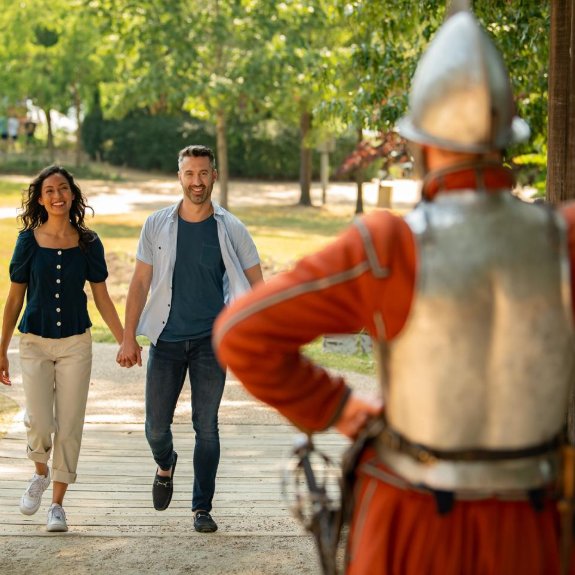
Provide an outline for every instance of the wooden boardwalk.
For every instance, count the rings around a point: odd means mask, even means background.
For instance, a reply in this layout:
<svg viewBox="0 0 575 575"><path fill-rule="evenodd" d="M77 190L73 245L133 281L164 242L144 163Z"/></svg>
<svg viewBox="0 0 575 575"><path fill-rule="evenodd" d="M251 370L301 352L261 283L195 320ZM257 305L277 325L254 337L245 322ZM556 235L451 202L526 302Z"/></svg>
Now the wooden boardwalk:
<svg viewBox="0 0 575 575"><path fill-rule="evenodd" d="M21 412L0 442L0 574L25 575L42 572L51 575L155 575L159 572L182 575L198 571L205 575L317 575L320 571L313 539L290 513L288 502L282 494L282 474L289 461L297 431L275 412L253 399L233 377L228 377L220 411L221 457L212 512L219 528L216 533L207 535L194 532L190 506L193 478L192 458L194 435L191 425L190 390L186 383L176 411L173 429L175 447L179 455L172 503L166 511L158 512L152 508L151 485L156 468L144 435L144 386L145 368L124 370L115 365L117 346L110 344L94 344L94 363L77 482L69 487L64 504L70 530L63 534L45 532L45 524L51 493L46 491L40 510L31 517L19 513L19 500L33 471L33 464L26 458L26 436ZM16 340L9 351L13 387L0 390L24 407ZM336 460L348 442L334 431L315 436L316 445ZM359 381L354 384L366 389L371 381ZM293 495L294 489L291 482L287 491Z"/></svg>
<svg viewBox="0 0 575 575"><path fill-rule="evenodd" d="M155 469L141 424L117 423L86 423L78 471L78 481L69 488L65 502L70 530L68 534L107 537L136 537L189 536L192 523L190 510L193 473L192 466L193 434L190 424L174 424L174 441L179 457L174 484L174 497L168 510L161 512L154 511L151 500L151 483ZM244 537L265 536L303 536L306 532L290 513L288 500L282 495L282 478L289 459L295 435L293 427L283 424L224 424L220 425L222 449L213 514L218 523L220 536ZM19 513L18 502L33 468L25 453L26 440L22 422L0 441L0 536L21 536L26 537L53 536L45 531L46 512L50 499L50 489L46 493L38 514L28 517ZM321 435L319 443L323 451L336 458L344 446L344 440L334 432ZM249 529L240 523L247 512L250 518ZM287 493L294 493L293 482L288 482Z"/></svg>

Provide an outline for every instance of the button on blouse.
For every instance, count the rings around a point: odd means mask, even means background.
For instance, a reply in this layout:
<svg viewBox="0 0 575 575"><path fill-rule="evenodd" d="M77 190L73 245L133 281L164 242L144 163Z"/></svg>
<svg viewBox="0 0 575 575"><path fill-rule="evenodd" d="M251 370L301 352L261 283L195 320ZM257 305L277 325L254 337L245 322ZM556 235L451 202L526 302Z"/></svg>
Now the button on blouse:
<svg viewBox="0 0 575 575"><path fill-rule="evenodd" d="M32 230L27 230L19 234L10 265L10 277L12 282L27 284L27 305L18 328L22 333L30 333L49 338L61 338L81 334L92 325L87 310L87 299L84 289L86 281L97 283L105 281L108 275L103 246L97 235L93 233L93 241L87 243L85 250L78 247L63 249L43 248L37 244Z"/></svg>

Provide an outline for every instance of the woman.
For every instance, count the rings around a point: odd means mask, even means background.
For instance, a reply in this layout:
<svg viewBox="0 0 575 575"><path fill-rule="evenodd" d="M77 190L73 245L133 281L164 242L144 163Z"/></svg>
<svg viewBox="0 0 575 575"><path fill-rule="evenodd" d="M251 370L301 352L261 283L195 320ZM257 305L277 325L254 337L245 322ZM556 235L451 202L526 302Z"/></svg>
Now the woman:
<svg viewBox="0 0 575 575"><path fill-rule="evenodd" d="M26 404L27 456L35 463L35 472L20 502L20 511L26 515L33 515L39 509L43 493L53 479L52 504L48 510L47 531L67 531L66 517L62 504L69 484L75 482L91 371L92 353L90 326L84 284L89 281L97 309L118 342L122 342L123 328L105 283L108 274L101 241L84 223L86 200L70 173L60 166L49 166L40 172L30 185L23 200L20 218L23 228L18 237L10 265L11 284L4 310L0 346L0 382L11 385L7 352L27 292L27 305L19 325L21 371ZM52 472L47 465L52 454Z"/></svg>

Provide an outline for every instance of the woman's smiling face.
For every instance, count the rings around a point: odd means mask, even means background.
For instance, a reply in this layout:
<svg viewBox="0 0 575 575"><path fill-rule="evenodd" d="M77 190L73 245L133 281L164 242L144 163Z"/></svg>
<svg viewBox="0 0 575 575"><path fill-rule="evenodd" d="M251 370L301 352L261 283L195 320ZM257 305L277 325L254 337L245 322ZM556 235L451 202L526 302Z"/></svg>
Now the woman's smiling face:
<svg viewBox="0 0 575 575"><path fill-rule="evenodd" d="M59 173L55 173L45 179L42 184L41 194L38 200L39 204L45 208L49 215L67 215L72 207L73 195L70 185L65 176Z"/></svg>

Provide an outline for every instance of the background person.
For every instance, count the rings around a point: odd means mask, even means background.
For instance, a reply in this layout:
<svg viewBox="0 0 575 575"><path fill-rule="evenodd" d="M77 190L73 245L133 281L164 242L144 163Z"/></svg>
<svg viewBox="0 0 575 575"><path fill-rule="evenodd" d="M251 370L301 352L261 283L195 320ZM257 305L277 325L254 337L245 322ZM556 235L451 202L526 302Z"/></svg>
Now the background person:
<svg viewBox="0 0 575 575"><path fill-rule="evenodd" d="M211 195L217 175L213 150L203 146L188 146L180 151L178 158L178 175L183 194L182 200L177 204L154 213L145 222L141 234L136 257L136 265L127 296L124 340L118 353L117 362L123 366L141 365L141 349L136 339L136 334L144 335L151 340L146 379L146 436L158 467L152 486L153 503L156 510L165 510L171 502L177 454L174 450L171 426L178 399L188 372L192 393L192 420L195 436L192 509L196 532L215 532L218 526L210 515L220 454L218 413L225 382L225 372L218 364L211 344L212 328L216 317L228 301L262 280L262 273L256 248L245 226L234 215L212 202Z"/></svg>
<svg viewBox="0 0 575 575"><path fill-rule="evenodd" d="M352 439L368 428L372 435L356 465L347 566L348 574L535 575L560 573L559 524L554 491L573 364L573 302L575 270L575 205L560 212L523 202L510 193L514 185L511 173L503 166L502 152L507 145L529 134L525 124L513 116L512 94L503 62L490 40L469 12L458 12L444 23L419 63L411 88L409 114L399 125L400 133L413 143L416 165L423 174L422 201L405 219L383 210L359 220L333 244L299 262L293 271L275 277L222 312L214 331L218 356L256 397L268 403L308 433L333 426ZM379 375L383 400L364 398L349 390L344 380L304 358L300 348L322 334L359 332L364 327L371 334L380 366Z"/></svg>
<svg viewBox="0 0 575 575"><path fill-rule="evenodd" d="M27 304L18 328L20 332L20 358L26 405L25 422L28 440L27 455L35 463L35 472L20 502L20 512L30 516L39 510L43 493L53 478L53 494L47 522L47 531L67 531L66 516L62 505L69 483L75 483L92 365L91 323L87 309L87 298L84 290L85 282L89 281L97 308L118 342L122 340L123 332L120 320L108 293L105 281L108 275L103 246L98 236L87 228L84 222L86 200L69 172L60 166L49 166L40 172L29 186L20 217L23 227L18 237L10 265L11 285L4 309L0 347L0 379L4 385L11 385L7 352L26 294ZM47 465L52 454L52 471Z"/></svg>

